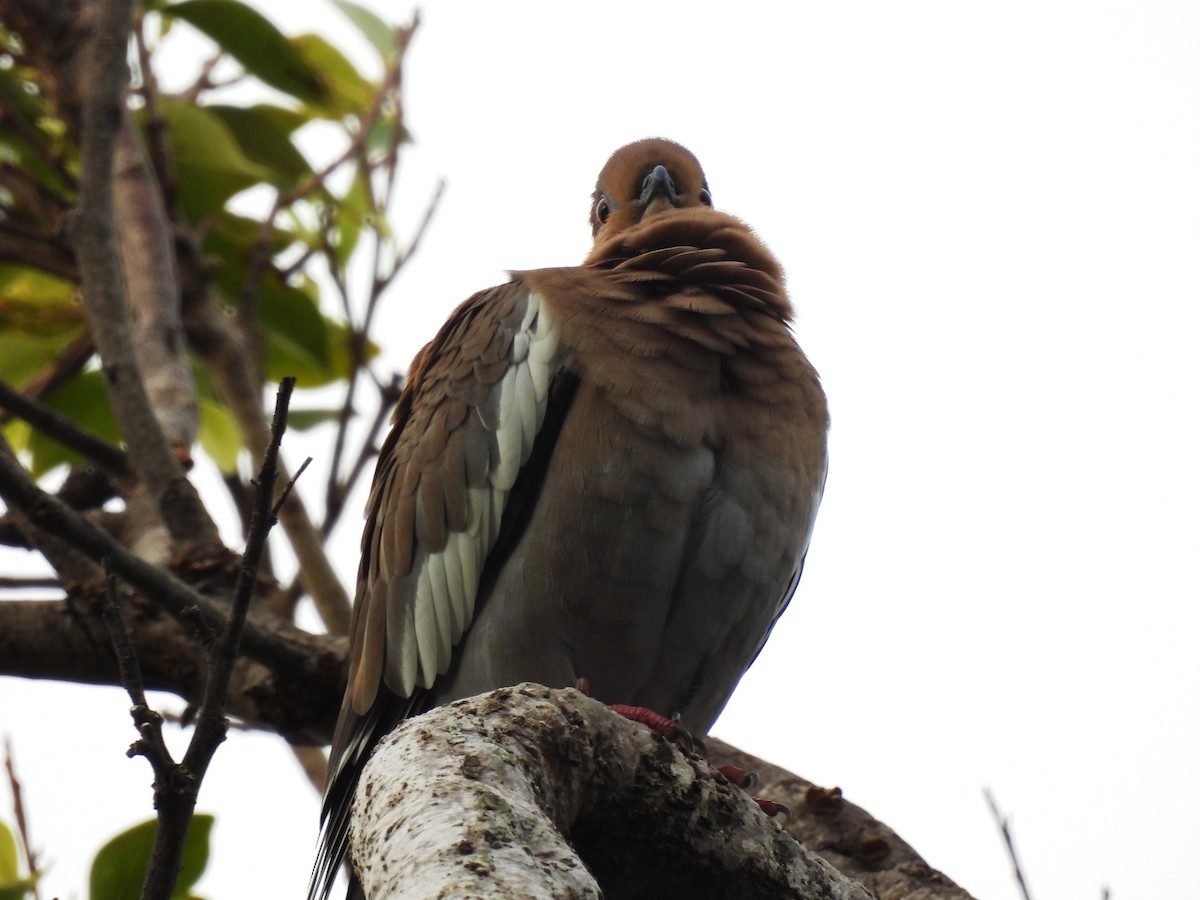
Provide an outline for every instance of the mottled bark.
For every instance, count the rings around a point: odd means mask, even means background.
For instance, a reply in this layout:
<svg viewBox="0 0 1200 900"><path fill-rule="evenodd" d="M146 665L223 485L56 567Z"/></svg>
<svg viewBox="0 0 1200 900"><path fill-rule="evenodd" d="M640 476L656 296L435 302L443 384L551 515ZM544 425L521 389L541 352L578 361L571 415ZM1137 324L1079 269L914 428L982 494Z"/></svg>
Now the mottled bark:
<svg viewBox="0 0 1200 900"><path fill-rule="evenodd" d="M98 586L85 591L75 590L67 600L10 600L0 603L0 675L99 685L119 685L112 643L101 619L102 596ZM315 744L328 740L342 686L337 660L344 654L344 640L327 639L329 666L314 666L313 672L285 671L245 659L236 664L226 712L247 727L272 731L301 744ZM208 666L205 649L192 630L141 600L124 599L124 617L136 649L147 689L169 691L194 706L201 702Z"/></svg>
<svg viewBox="0 0 1200 900"><path fill-rule="evenodd" d="M133 320L133 347L151 407L167 442L179 457L186 459L198 432L198 403L182 325L179 284L174 258L173 233L158 186L129 113L123 115L116 138L114 210L121 259Z"/></svg>
<svg viewBox="0 0 1200 900"><path fill-rule="evenodd" d="M351 827L352 856L368 897L424 897L630 898L680 896L695 898L840 898L868 900L870 894L802 845L700 757L685 752L576 691L521 685L455 703L404 723L378 746L359 783Z"/></svg>
<svg viewBox="0 0 1200 900"><path fill-rule="evenodd" d="M790 812L781 821L790 833L835 866L839 871L866 887L880 900L970 900L970 895L925 861L887 825L875 819L865 810L844 799L839 788L818 786L781 768L754 757L719 740L710 738L706 742L706 754L714 765L732 764L759 776L754 793L786 805Z"/></svg>
<svg viewBox="0 0 1200 900"><path fill-rule="evenodd" d="M85 305L113 410L127 444L139 450L133 458L134 469L177 545L184 550L219 543L216 527L187 478L154 413L135 352L129 308L119 260L113 181L115 143L126 112L127 69L125 60L133 3L125 2L106 9L105 28L97 27L90 41L90 65L82 113L80 199L71 234L82 278Z"/></svg>

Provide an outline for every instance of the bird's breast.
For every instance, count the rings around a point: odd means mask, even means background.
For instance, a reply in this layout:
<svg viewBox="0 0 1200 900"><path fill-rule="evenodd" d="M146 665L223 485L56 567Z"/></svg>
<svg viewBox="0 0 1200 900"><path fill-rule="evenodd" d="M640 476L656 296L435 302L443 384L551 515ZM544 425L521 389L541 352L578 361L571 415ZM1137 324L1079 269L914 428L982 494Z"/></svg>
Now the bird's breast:
<svg viewBox="0 0 1200 900"><path fill-rule="evenodd" d="M824 464L824 406L814 374L782 322L750 310L737 311L699 291L670 298L622 297L604 304L582 295L544 306L560 328L564 365L579 381L522 535L496 579L469 635L461 659L483 661L458 671L451 693L461 695L494 684L528 680L564 685L586 676L600 700L646 705L668 714L683 712L705 678L718 682L702 691L711 706L698 712L692 727L706 729L770 629L806 549Z"/></svg>

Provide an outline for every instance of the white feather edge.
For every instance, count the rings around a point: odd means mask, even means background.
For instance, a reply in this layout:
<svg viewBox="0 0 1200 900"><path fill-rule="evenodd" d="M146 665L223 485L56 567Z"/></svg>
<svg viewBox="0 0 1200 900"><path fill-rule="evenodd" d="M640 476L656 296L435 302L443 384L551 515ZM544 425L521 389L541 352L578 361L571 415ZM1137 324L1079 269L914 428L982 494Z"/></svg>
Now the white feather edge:
<svg viewBox="0 0 1200 900"><path fill-rule="evenodd" d="M449 533L445 549L435 554L418 554L419 568L405 580L412 588L412 604L389 604L389 649L386 678L389 688L409 697L418 687L431 688L436 678L448 670L454 649L473 618L483 564L498 535L507 498L521 467L527 462L546 412L550 383L559 364L559 330L538 294L530 292L522 321L514 334L510 366L499 382L499 421L493 436L492 463L487 484L468 490L469 514L466 531Z"/></svg>

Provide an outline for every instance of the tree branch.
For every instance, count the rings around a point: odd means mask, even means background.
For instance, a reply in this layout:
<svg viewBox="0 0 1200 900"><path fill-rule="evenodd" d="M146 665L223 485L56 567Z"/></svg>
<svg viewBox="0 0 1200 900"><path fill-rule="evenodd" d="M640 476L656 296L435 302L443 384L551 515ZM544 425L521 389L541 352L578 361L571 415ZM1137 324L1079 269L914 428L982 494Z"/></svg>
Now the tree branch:
<svg viewBox="0 0 1200 900"><path fill-rule="evenodd" d="M985 787L984 792L985 799L1005 845L1008 857L1012 866L1015 879L1023 900L1031 900L1030 894L1024 874L1023 869L1016 852L1015 844L1011 831L1008 817L1002 813L991 791Z"/></svg>
<svg viewBox="0 0 1200 900"><path fill-rule="evenodd" d="M216 603L165 571L138 558L111 536L93 525L57 498L44 492L33 482L14 456L0 451L0 495L10 507L21 510L38 529L68 541L78 550L94 560L110 559L113 568L123 579L176 618L196 617L209 629L216 631L223 627L226 616ZM246 652L259 661L285 669L306 669L313 665L311 650L321 645L321 639L264 613L250 616L245 636Z"/></svg>
<svg viewBox="0 0 1200 900"><path fill-rule="evenodd" d="M113 648L99 616L104 602L100 586L74 586L69 599L0 601L0 675L107 686L120 686ZM237 662L230 685L228 712L246 726L274 732L297 744L310 745L328 744L344 684L342 662L347 647L345 638L324 638L312 645L308 664L302 668L269 667L244 658ZM193 630L138 597L123 596L123 616L138 656L146 689L172 692L194 708L202 702L209 661Z"/></svg>
<svg viewBox="0 0 1200 900"><path fill-rule="evenodd" d="M174 257L173 232L159 189L128 111L123 114L117 136L115 184L115 228L122 237L120 243L121 259L133 315L133 346L151 407L173 452L182 459L187 459L198 430L199 409L180 311L180 291Z"/></svg>
<svg viewBox="0 0 1200 900"><path fill-rule="evenodd" d="M219 542L217 530L190 482L188 482L153 413L136 360L114 226L113 172L115 142L125 111L126 51L131 24L132 0L104 0L95 24L89 86L82 113L80 203L70 230L81 273L88 316L101 361L113 410L128 445L139 448L133 463L175 541L185 549Z"/></svg>
<svg viewBox="0 0 1200 900"><path fill-rule="evenodd" d="M846 876L860 883L881 900L916 898L923 900L970 900L970 895L922 859L918 853L888 826L860 807L844 799L840 789L819 786L779 767L752 756L715 738L709 737L705 739L707 758L715 765L731 764L757 776L756 794L787 805L790 813L780 821L789 832L811 850L819 854Z"/></svg>
<svg viewBox="0 0 1200 900"><path fill-rule="evenodd" d="M172 896L183 862L183 854L200 787L215 752L227 735L229 724L225 714L225 705L263 549L274 520L272 503L279 447L286 427L287 409L295 379L285 379L280 387L272 427L272 437L259 472L251 526L235 586L232 608L218 641L209 651L209 668L203 702L183 762L175 763L164 742L161 733L162 715L148 708L134 646L121 618L114 576L108 575L109 601L104 612L123 681L134 703L131 712L142 738L131 747L130 753L147 757L155 773L154 794L158 825L142 888L141 900L167 900Z"/></svg>
<svg viewBox="0 0 1200 900"><path fill-rule="evenodd" d="M703 759L682 752L645 728L623 719L581 693L526 684L451 704L404 723L378 745L359 782L351 822L351 853L367 896L430 898L441 896L567 898L673 896L696 898L837 898L869 900L870 894L799 844L756 806L749 796L720 777Z"/></svg>
<svg viewBox="0 0 1200 900"><path fill-rule="evenodd" d="M285 378L279 388L270 441L259 473L246 544L234 589L232 608L218 644L213 653L205 697L197 722L197 728L184 759L185 764L198 780L202 778L217 747L225 738L227 727L224 711L229 686L254 591L259 566L269 533L276 521L276 508L273 504L274 486L277 478L279 449L286 426L288 406L295 383L295 378ZM284 490L284 498L291 491L289 484Z"/></svg>
<svg viewBox="0 0 1200 900"><path fill-rule="evenodd" d="M0 379L0 407L13 412L40 432L52 438L67 447L73 449L102 466L114 475L121 476L129 474L128 458L123 450L89 433L52 409L24 395Z"/></svg>

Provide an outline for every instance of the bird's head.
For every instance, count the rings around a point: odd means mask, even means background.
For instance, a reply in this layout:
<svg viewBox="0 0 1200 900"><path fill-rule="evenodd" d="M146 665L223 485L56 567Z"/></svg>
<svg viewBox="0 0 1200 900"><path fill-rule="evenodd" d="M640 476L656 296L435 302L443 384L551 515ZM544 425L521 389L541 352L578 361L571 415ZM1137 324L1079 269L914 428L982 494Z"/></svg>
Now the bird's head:
<svg viewBox="0 0 1200 900"><path fill-rule="evenodd" d="M701 166L693 154L681 145L661 138L650 138L626 145L614 152L600 172L594 193L590 217L596 244L665 211L690 207L712 207L712 198Z"/></svg>

